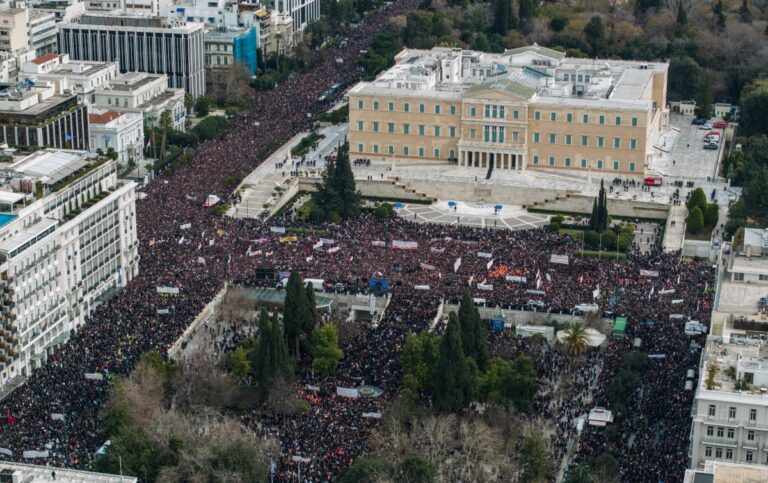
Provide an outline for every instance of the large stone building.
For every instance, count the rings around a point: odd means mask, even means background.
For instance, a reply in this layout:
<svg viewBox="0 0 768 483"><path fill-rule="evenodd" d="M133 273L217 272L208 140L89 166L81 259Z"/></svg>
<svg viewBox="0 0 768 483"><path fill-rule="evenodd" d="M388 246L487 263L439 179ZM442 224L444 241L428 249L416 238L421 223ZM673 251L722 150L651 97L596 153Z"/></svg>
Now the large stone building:
<svg viewBox="0 0 768 483"><path fill-rule="evenodd" d="M0 8L0 51L11 52L15 52L21 49L25 49L29 46L28 11L26 8Z"/></svg>
<svg viewBox="0 0 768 483"><path fill-rule="evenodd" d="M565 170L610 172L619 175L643 175L654 152L654 145L667 119L666 94L668 64L567 58L562 53L535 45L498 54L443 48L428 50L405 50L396 56L396 64L371 82L361 82L350 91L350 153L353 158L452 161L464 166L488 169L522 170L533 167Z"/></svg>
<svg viewBox="0 0 768 483"><path fill-rule="evenodd" d="M5 380L29 375L33 369L41 366L56 346L66 341L71 333L103 299L128 283L138 272L138 249L135 215L135 182L118 181L116 163L107 159L97 159L79 151L40 150L2 170L4 184L0 186L0 322L0 376Z"/></svg>
<svg viewBox="0 0 768 483"><path fill-rule="evenodd" d="M121 13L116 13L109 15L85 15L70 23L60 24L59 39L59 52L68 54L72 60L107 62L118 61L122 73L133 72L147 72L167 76L169 86L183 89L195 96L202 96L205 92L203 25L196 23L172 22L165 18L157 17L134 16Z"/></svg>
<svg viewBox="0 0 768 483"><path fill-rule="evenodd" d="M76 94L79 101L87 105L95 101L95 89L118 77L118 66L116 62L70 61L68 54L46 54L23 64L18 78L23 81L31 80L37 84L46 84L54 86L58 94L66 95Z"/></svg>

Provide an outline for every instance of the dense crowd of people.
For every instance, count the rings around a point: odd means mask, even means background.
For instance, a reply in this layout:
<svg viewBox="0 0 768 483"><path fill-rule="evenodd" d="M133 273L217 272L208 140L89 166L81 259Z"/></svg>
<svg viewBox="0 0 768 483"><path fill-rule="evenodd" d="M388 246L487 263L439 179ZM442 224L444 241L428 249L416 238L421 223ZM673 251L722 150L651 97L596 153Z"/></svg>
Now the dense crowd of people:
<svg viewBox="0 0 768 483"><path fill-rule="evenodd" d="M0 404L5 420L0 425L0 445L17 461L25 450L49 451L49 457L26 461L78 468L91 468L95 452L106 439L99 432L99 412L109 393L111 376L126 376L143 353L153 350L165 351L228 280L251 284L274 284L254 276L257 268L299 272L306 278L321 278L355 293L368 293L370 277L389 280L392 298L381 320L342 347L345 356L335 376L323 381L301 374L311 412L299 416L245 421L264 433L280 435L282 453L277 476L285 479L299 471L293 455L308 459L302 466L302 479L327 482L365 450L366 438L378 419L362 413L381 413L399 387L399 354L408 331L422 331L435 319L441 301L457 301L466 290L489 306L572 314L576 305L597 303L602 311L627 314L637 336L643 338L647 352L666 352L667 358L653 361L654 377L646 381L640 409L620 422L623 432L634 434L633 444L618 449L623 472L639 480L680 478L685 462L685 445L691 396L679 389L691 362L681 320L668 319L673 312L709 324L710 299L704 289L712 286L712 271L702 264L681 262L679 254L637 254L624 261L572 257L579 244L564 236L542 230L512 232L456 226L417 224L397 218L382 220L367 215L323 228L323 234L300 233L294 242L268 226L312 228L292 222L290 212L269 223L218 216L201 205L211 193L228 200L224 177L249 172L275 148L306 127L320 107L316 101L329 85L352 82L360 76L357 59L372 37L392 18L416 7L417 0L395 1L351 31L344 47L323 50L315 67L289 78L271 91L255 93L251 108L235 120L233 128L220 139L203 142L193 160L147 186L137 208L141 271L118 296L100 306L25 384ZM628 343L610 342L597 390L597 403L605 403L604 387L615 372ZM382 397L349 399L336 396L335 386L358 387L364 383L384 390ZM581 457L601 452L607 444L602 434L589 429L582 438ZM537 359L543 380L563 361ZM161 297L156 291L159 286L178 287L179 296ZM534 405L536 411L558 412L543 399ZM106 375L103 380L85 378L86 372ZM64 414L64 421L51 419L53 413ZM550 255L568 256L566 264L561 256L554 264Z"/></svg>

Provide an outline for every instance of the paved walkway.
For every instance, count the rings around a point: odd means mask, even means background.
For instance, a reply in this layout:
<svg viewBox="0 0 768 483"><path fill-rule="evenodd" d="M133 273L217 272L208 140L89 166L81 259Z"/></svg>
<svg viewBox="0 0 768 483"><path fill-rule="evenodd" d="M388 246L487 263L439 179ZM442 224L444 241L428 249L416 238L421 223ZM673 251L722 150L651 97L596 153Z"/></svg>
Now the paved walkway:
<svg viewBox="0 0 768 483"><path fill-rule="evenodd" d="M489 227L516 230L534 228L545 225L550 221L548 215L529 213L520 206L504 205L500 211L496 212L493 204L457 202L455 207L449 206L448 201L439 201L431 205L407 204L402 208L396 209L396 213L403 218L422 223L429 223L471 226L476 227Z"/></svg>
<svg viewBox="0 0 768 483"><path fill-rule="evenodd" d="M667 221L662 245L664 252L670 252L682 249L684 239L685 219L687 215L687 209L684 204L677 206L672 206L670 210L670 215Z"/></svg>

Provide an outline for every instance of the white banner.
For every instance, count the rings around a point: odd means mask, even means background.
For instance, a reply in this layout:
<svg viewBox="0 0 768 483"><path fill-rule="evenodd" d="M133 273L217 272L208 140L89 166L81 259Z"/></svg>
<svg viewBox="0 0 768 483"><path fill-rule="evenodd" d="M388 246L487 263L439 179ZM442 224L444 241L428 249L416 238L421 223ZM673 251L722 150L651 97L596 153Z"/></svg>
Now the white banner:
<svg viewBox="0 0 768 483"><path fill-rule="evenodd" d="M178 287L169 287L157 286L156 289L158 294L165 295L179 295L180 292Z"/></svg>
<svg viewBox="0 0 768 483"><path fill-rule="evenodd" d="M170 314L170 313L169 309L157 309L156 311L158 315L166 315Z"/></svg>
<svg viewBox="0 0 768 483"><path fill-rule="evenodd" d="M424 291L428 291L430 290L430 286L428 285L415 285L414 288L416 290Z"/></svg>
<svg viewBox="0 0 768 483"><path fill-rule="evenodd" d="M493 285L491 284L478 283L476 287L480 290L487 291L492 291L493 289Z"/></svg>
<svg viewBox="0 0 768 483"><path fill-rule="evenodd" d="M681 304L685 301L682 299L677 299L670 302L673 304Z"/></svg>
<svg viewBox="0 0 768 483"><path fill-rule="evenodd" d="M338 252L340 249L340 247L338 246L331 248L326 251L330 254Z"/></svg>
<svg viewBox="0 0 768 483"><path fill-rule="evenodd" d="M14 455L13 454L12 451L6 448L0 448L0 454L2 454L10 457Z"/></svg>
<svg viewBox="0 0 768 483"><path fill-rule="evenodd" d="M529 289L525 292L528 293L538 295L545 295L546 292L545 291L530 289Z"/></svg>
<svg viewBox="0 0 768 483"><path fill-rule="evenodd" d="M273 233L277 233L282 234L286 233L286 229L283 227L272 226L271 228L270 226L270 231Z"/></svg>
<svg viewBox="0 0 768 483"><path fill-rule="evenodd" d="M249 256L257 256L262 254L263 253L262 250L251 251L249 246L248 252L247 250L246 255Z"/></svg>
<svg viewBox="0 0 768 483"><path fill-rule="evenodd" d="M324 245L324 242L322 240L313 245L313 250L316 250L320 248Z"/></svg>
<svg viewBox="0 0 768 483"><path fill-rule="evenodd" d="M431 265L421 262L420 264L420 268L425 270L429 270L431 271L436 270L436 267L432 265Z"/></svg>
<svg viewBox="0 0 768 483"><path fill-rule="evenodd" d="M206 263L204 257L198 257L196 261L198 265L205 265Z"/></svg>
<svg viewBox="0 0 768 483"><path fill-rule="evenodd" d="M658 294L662 295L666 294L670 294L675 293L675 289L665 289L659 291Z"/></svg>
<svg viewBox="0 0 768 483"><path fill-rule="evenodd" d="M684 319L684 315L682 314L670 314L669 317L670 320L680 320Z"/></svg>
<svg viewBox="0 0 768 483"><path fill-rule="evenodd" d="M64 414L58 413L52 413L51 415L51 419L54 420L64 421L65 419Z"/></svg>
<svg viewBox="0 0 768 483"><path fill-rule="evenodd" d="M574 307L575 311L576 310L587 313L588 312L597 312L600 310L599 309L598 305L594 304L579 304Z"/></svg>
<svg viewBox="0 0 768 483"><path fill-rule="evenodd" d="M458 258L457 258L454 264L454 273L458 273L457 272L462 262L462 258L460 257Z"/></svg>
<svg viewBox="0 0 768 483"><path fill-rule="evenodd" d="M569 263L569 257L566 255L558 255L552 254L550 258L550 262L552 263L568 265Z"/></svg>
<svg viewBox="0 0 768 483"><path fill-rule="evenodd" d="M386 245L387 244L383 241L381 241L375 240L377 241L372 241L372 246L379 247L385 247Z"/></svg>
<svg viewBox="0 0 768 483"><path fill-rule="evenodd" d="M418 248L418 243L414 241L393 240L392 244L392 248L395 249L413 250Z"/></svg>
<svg viewBox="0 0 768 483"><path fill-rule="evenodd" d="M487 264L486 266L487 270L491 270L489 269L491 268L493 264L493 260L490 260Z"/></svg>
<svg viewBox="0 0 768 483"><path fill-rule="evenodd" d="M484 252L478 252L477 255L478 257L483 258L492 258L492 253Z"/></svg>
<svg viewBox="0 0 768 483"><path fill-rule="evenodd" d="M305 388L310 391L317 392L321 391L319 386L306 385Z"/></svg>
<svg viewBox="0 0 768 483"><path fill-rule="evenodd" d="M512 282L525 283L527 282L527 278L522 276L513 276L509 275L505 277L505 281Z"/></svg>
<svg viewBox="0 0 768 483"><path fill-rule="evenodd" d="M49 456L49 451L43 451L29 450L23 452L23 458L27 459L40 458L48 458Z"/></svg>
<svg viewBox="0 0 768 483"><path fill-rule="evenodd" d="M335 240L333 239L323 238L318 239L325 244L327 245L331 245L335 244Z"/></svg>
<svg viewBox="0 0 768 483"><path fill-rule="evenodd" d="M379 412L365 412L361 414L363 418L370 418L381 419L383 415Z"/></svg>
<svg viewBox="0 0 768 483"><path fill-rule="evenodd" d="M98 380L100 381L104 379L104 376L100 373L85 373L85 379L90 380Z"/></svg>
<svg viewBox="0 0 768 483"><path fill-rule="evenodd" d="M598 298L600 295L600 289L599 285L597 285L595 290L592 292L593 298Z"/></svg>
<svg viewBox="0 0 768 483"><path fill-rule="evenodd" d="M658 271L650 270L645 270L641 269L640 271L640 275L643 276L658 277L659 275Z"/></svg>
<svg viewBox="0 0 768 483"><path fill-rule="evenodd" d="M430 250L431 252L440 254L444 253L446 249L445 247L441 248L430 247Z"/></svg>
<svg viewBox="0 0 768 483"><path fill-rule="evenodd" d="M343 397L357 398L358 397L358 393L357 389L353 388L349 388L337 387L336 390L337 395Z"/></svg>
<svg viewBox="0 0 768 483"><path fill-rule="evenodd" d="M191 229L192 225L191 223L188 223L180 225L180 229L183 230Z"/></svg>

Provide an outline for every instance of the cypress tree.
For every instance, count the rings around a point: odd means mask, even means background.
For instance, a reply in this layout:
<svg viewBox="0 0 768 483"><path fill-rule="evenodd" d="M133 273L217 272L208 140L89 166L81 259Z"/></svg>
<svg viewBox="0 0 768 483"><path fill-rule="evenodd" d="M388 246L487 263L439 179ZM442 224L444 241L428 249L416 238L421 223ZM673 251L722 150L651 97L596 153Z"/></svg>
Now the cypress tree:
<svg viewBox="0 0 768 483"><path fill-rule="evenodd" d="M302 328L306 334L311 334L315 324L319 317L317 310L315 293L313 285L311 283L307 283L305 288L306 294L307 304L309 311L311 315L311 319L309 324Z"/></svg>
<svg viewBox="0 0 768 483"><path fill-rule="evenodd" d="M488 356L487 331L482 322L479 312L472 299L469 293L465 292L460 304L458 317L461 330L462 346L465 356L473 359L479 370L483 371L487 368Z"/></svg>
<svg viewBox="0 0 768 483"><path fill-rule="evenodd" d="M313 321L307 300L306 291L301 278L297 272L292 272L289 278L286 288L286 293L283 310L283 318L286 335L291 353L297 360L300 356L299 349L299 343L301 336L306 334L305 328L312 326Z"/></svg>
<svg viewBox="0 0 768 483"><path fill-rule="evenodd" d="M596 197L593 201L593 205L592 212L590 218L590 229L593 231L597 232L598 230L598 221L597 223L598 211L597 199Z"/></svg>
<svg viewBox="0 0 768 483"><path fill-rule="evenodd" d="M284 332L280 325L277 312L274 312L272 317L271 324L270 334L273 347L273 358L275 370L276 373L282 373L286 374L291 372L291 363L288 352L288 349Z"/></svg>
<svg viewBox="0 0 768 483"><path fill-rule="evenodd" d="M356 215L361 198L360 192L356 190L356 186L349 159L348 150L340 147L338 151L338 156L335 165L335 180L336 192L339 198L339 205L336 211L343 217L350 217Z"/></svg>
<svg viewBox="0 0 768 483"><path fill-rule="evenodd" d="M463 351L458 317L455 312L451 312L446 332L441 341L440 352L435 371L435 385L433 395L435 409L441 412L448 413L456 412L466 407L473 395L471 391L474 386L467 360Z"/></svg>
<svg viewBox="0 0 768 483"><path fill-rule="evenodd" d="M274 358L271 328L268 314L266 308L262 308L259 318L259 338L257 351L255 354L256 358L254 366L254 370L256 379L261 385L268 386L274 374L273 367Z"/></svg>

